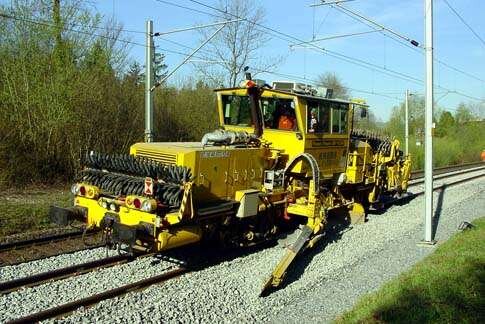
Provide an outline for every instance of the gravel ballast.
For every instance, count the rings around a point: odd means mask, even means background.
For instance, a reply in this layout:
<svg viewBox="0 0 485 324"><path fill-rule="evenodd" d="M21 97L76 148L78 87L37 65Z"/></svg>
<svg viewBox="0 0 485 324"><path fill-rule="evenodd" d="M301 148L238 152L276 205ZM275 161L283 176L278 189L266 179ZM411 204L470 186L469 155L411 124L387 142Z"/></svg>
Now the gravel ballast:
<svg viewBox="0 0 485 324"><path fill-rule="evenodd" d="M36 261L26 262L12 266L6 266L0 267L0 282L7 281L32 275L57 269L87 262L106 257L106 248L97 248L95 249L88 249L75 252L62 254L55 256L37 260ZM114 251L110 250L108 254L109 256L114 255Z"/></svg>
<svg viewBox="0 0 485 324"><path fill-rule="evenodd" d="M4 322L65 303L89 296L147 278L171 269L175 266L173 263L149 257L144 257L121 265L105 268L82 275L69 278L40 285L35 287L22 289L0 297L0 322Z"/></svg>
<svg viewBox="0 0 485 324"><path fill-rule="evenodd" d="M89 309L77 311L62 321L67 322L171 322L259 322L263 321L282 322L329 321L353 305L362 294L373 291L433 251L436 247L419 247L415 244L423 237L423 213L424 197L420 196L402 206L394 206L381 215L370 215L367 224L354 226L342 232L331 234L316 247L298 259L287 279L287 286L265 298L258 297L263 282L285 252L281 247L270 248L185 275L161 285L155 285L143 291L104 301ZM155 265L146 259L88 274L0 296L0 322L18 317L34 311L51 307L55 303L65 302L150 276L170 268L173 264L163 261ZM470 221L481 216L485 206L485 179L480 179L436 192L434 201L440 211L436 237L439 242L443 242L456 232L458 226L463 220ZM418 187L409 191L419 191Z"/></svg>

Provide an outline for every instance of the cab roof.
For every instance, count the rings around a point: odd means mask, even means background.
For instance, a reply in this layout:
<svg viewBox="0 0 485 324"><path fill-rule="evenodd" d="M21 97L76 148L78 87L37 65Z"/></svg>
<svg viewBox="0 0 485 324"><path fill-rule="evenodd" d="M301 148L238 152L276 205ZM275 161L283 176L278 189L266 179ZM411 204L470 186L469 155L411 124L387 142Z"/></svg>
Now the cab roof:
<svg viewBox="0 0 485 324"><path fill-rule="evenodd" d="M335 98L327 98L320 96L313 95L295 92L276 89L270 88L263 88L265 92L266 91L288 95L294 96L295 97L313 100L322 100L348 104L354 104L367 107L368 105L354 101ZM243 90L247 88L242 87L230 87L228 88L220 88L214 89L214 92L230 91Z"/></svg>

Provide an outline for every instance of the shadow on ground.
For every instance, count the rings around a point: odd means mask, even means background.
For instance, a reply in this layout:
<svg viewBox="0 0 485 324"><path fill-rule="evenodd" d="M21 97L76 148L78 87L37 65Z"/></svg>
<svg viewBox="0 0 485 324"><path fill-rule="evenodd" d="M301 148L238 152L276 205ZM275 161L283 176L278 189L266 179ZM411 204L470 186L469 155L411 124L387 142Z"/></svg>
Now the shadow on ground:
<svg viewBox="0 0 485 324"><path fill-rule="evenodd" d="M343 218L336 215L331 215L328 220L325 231L325 236L312 248L305 251L294 260L290 267L281 287L278 289L283 289L292 283L300 279L308 266L316 255L320 254L328 245L340 240L344 232L351 230L352 227L349 222L349 218Z"/></svg>

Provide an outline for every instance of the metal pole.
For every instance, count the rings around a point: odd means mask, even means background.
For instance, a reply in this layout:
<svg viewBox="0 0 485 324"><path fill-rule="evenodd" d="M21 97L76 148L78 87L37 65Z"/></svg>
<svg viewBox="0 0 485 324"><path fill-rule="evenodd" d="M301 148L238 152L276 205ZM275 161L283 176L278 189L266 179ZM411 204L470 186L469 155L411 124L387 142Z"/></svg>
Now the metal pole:
<svg viewBox="0 0 485 324"><path fill-rule="evenodd" d="M154 89L162 84L172 75L182 66L194 55L204 46L214 38L226 25L223 25L218 29L207 39L200 45L195 49L178 65L162 79L158 81L157 82L154 86L150 88L151 91L155 90Z"/></svg>
<svg viewBox="0 0 485 324"><path fill-rule="evenodd" d="M425 222L424 243L429 244L433 244L432 231L433 203L433 133L433 76L433 0L425 0L425 49L426 57L425 61L426 65L426 80L425 127Z"/></svg>
<svg viewBox="0 0 485 324"><path fill-rule="evenodd" d="M153 93L151 90L153 86L154 82L153 64L154 60L153 30L153 20L146 20L146 46L145 79L145 142L153 142Z"/></svg>
<svg viewBox="0 0 485 324"><path fill-rule="evenodd" d="M408 156L409 152L409 102L408 104L409 98L409 90L406 90L405 97L405 155Z"/></svg>

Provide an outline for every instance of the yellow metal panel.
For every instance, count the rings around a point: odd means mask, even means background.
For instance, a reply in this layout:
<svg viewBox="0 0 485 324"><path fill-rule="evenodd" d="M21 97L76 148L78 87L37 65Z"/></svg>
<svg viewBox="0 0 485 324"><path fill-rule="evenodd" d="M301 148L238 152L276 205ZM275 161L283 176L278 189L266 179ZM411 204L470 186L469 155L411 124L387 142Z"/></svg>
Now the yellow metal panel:
<svg viewBox="0 0 485 324"><path fill-rule="evenodd" d="M86 207L88 211L87 220L87 224L99 226L106 212L116 213L112 211L104 208L99 205L97 200L80 197L75 197L75 205L77 206ZM156 215L142 211L136 210L121 206L119 211L117 214L119 215L121 223L127 225L137 225L141 222L149 223L154 225L155 221Z"/></svg>
<svg viewBox="0 0 485 324"><path fill-rule="evenodd" d="M193 172L195 179L194 195L197 201L206 201L222 199L228 197L228 183L230 175L229 164L233 151L220 146L218 150L207 150L196 152L195 157L197 166Z"/></svg>
<svg viewBox="0 0 485 324"><path fill-rule="evenodd" d="M158 235L157 250L160 251L166 250L193 243L199 242L202 236L202 232L200 228L196 226L185 226L185 227L167 230L162 231Z"/></svg>

